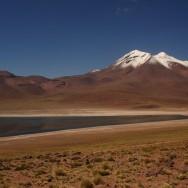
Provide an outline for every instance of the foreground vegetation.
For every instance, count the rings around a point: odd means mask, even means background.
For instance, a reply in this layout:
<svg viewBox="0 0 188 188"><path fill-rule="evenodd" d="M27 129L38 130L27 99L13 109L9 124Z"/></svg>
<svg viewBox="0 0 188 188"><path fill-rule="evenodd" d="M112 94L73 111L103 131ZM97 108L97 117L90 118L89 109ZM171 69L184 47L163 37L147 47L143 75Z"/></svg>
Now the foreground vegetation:
<svg viewBox="0 0 188 188"><path fill-rule="evenodd" d="M188 188L188 130L186 121L182 121L170 126L165 122L161 123L161 127L153 127L159 123L154 123L150 126L143 129L134 127L134 131L127 128L107 129L98 132L92 131L73 133L63 133L59 135L51 135L45 137L31 138L10 141L0 143L0 188L20 188L31 187L38 188L42 187L47 188Z"/></svg>
<svg viewBox="0 0 188 188"><path fill-rule="evenodd" d="M40 154L19 156L6 159L5 158L0 160L0 187L39 187L60 188L79 187L83 188L104 187L115 187L130 188L135 187L142 188L146 187L167 188L179 187L184 188L188 187L188 142L184 142L180 143L156 144L150 144L137 147L122 147L119 149L93 152L71 151L48 152Z"/></svg>

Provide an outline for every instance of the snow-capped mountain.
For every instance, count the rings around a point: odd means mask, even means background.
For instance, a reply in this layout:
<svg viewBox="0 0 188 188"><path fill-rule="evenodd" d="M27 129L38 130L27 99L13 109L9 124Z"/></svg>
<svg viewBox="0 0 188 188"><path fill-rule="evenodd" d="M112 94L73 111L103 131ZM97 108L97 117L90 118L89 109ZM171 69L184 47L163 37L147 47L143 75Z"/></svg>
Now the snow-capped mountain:
<svg viewBox="0 0 188 188"><path fill-rule="evenodd" d="M125 67L131 66L135 68L145 63L149 60L150 60L151 56L151 54L149 53L144 52L137 50L133 50L135 51L132 51L124 55L124 56L117 60L117 61L114 65L114 67L127 68Z"/></svg>
<svg viewBox="0 0 188 188"><path fill-rule="evenodd" d="M149 54L151 53L143 52L138 50L134 50L130 52L129 52L119 59L117 61L114 65L114 68L121 67L121 68L125 68L131 66L135 68L140 66L146 63L151 64L158 64L162 65L167 68L170 69L172 64L175 63L183 66L188 67L188 61L185 61L179 60L171 56L170 56L164 52L161 52L155 55Z"/></svg>
<svg viewBox="0 0 188 188"><path fill-rule="evenodd" d="M46 78L39 76L32 76L24 77L15 75L6 71L0 71L0 98L1 103L7 99L24 100L24 104L28 102L33 105L32 99L38 102L42 99L42 104L48 105L53 103L60 107L65 105L82 106L95 106L103 107L108 106L112 107L133 108L157 108L171 106L180 107L188 106L188 61L184 61L168 55L164 52L160 52L159 54L153 54L137 50L133 50L117 60L115 63L103 69L94 69L94 70L82 75L63 77L52 79Z"/></svg>

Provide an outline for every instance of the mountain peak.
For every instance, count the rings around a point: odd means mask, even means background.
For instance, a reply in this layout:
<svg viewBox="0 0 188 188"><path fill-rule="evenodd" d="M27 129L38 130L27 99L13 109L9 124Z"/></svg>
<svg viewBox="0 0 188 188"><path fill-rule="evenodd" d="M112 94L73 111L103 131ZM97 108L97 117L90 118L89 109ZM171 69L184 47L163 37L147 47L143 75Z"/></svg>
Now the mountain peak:
<svg viewBox="0 0 188 188"><path fill-rule="evenodd" d="M163 57L168 56L168 54L164 52L161 52L156 55Z"/></svg>
<svg viewBox="0 0 188 188"><path fill-rule="evenodd" d="M116 67L125 68L129 66L133 66L135 68L143 64L148 61L151 57L151 54L149 53L138 50L134 50L130 52L124 55L124 56L117 60L115 64L114 63L114 67Z"/></svg>
<svg viewBox="0 0 188 188"><path fill-rule="evenodd" d="M129 52L130 53L138 54L138 55L143 53L147 53L146 52L136 49Z"/></svg>
<svg viewBox="0 0 188 188"><path fill-rule="evenodd" d="M149 53L141 51L136 49L124 55L123 57L119 58L113 66L113 68L125 68L130 66L134 68L136 68L146 63L155 64L159 64L169 69L171 69L171 65L174 63L182 65L180 66L188 67L188 61L183 61L175 58L171 56L164 52L161 52L155 55L153 55Z"/></svg>
<svg viewBox="0 0 188 188"><path fill-rule="evenodd" d="M179 64L185 67L188 67L188 62L180 60L165 53L165 52L161 52L158 54L153 56L151 61L153 61L157 63L159 63L165 67L169 69L171 69L171 65L174 63Z"/></svg>

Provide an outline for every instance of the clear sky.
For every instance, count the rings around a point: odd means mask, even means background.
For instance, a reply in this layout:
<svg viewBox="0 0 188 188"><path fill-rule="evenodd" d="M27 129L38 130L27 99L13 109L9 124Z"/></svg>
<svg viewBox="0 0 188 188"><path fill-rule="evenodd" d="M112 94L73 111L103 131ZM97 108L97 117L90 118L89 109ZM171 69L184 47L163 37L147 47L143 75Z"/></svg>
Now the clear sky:
<svg viewBox="0 0 188 188"><path fill-rule="evenodd" d="M164 51L180 59L188 59L188 0L0 0L0 69L5 69L20 75L27 75L40 74L46 76L53 77L67 75L80 74L95 68L102 68L112 63L126 52L137 49L153 53Z"/></svg>

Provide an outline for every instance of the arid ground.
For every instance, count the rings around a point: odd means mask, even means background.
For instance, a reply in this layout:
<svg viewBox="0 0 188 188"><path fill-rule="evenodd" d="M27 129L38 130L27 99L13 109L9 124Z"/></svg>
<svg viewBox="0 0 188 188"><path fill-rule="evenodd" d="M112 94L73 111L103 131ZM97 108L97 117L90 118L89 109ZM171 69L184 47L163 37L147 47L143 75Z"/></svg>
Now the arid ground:
<svg viewBox="0 0 188 188"><path fill-rule="evenodd" d="M51 133L47 133L1 138L0 142L0 187L27 187L76 188L93 188L91 187L102 188L110 187L117 188L144 188L174 188L172 187L184 188L188 188L188 120L172 120L174 121L146 123L93 128L88 128L76 130L59 131Z"/></svg>

